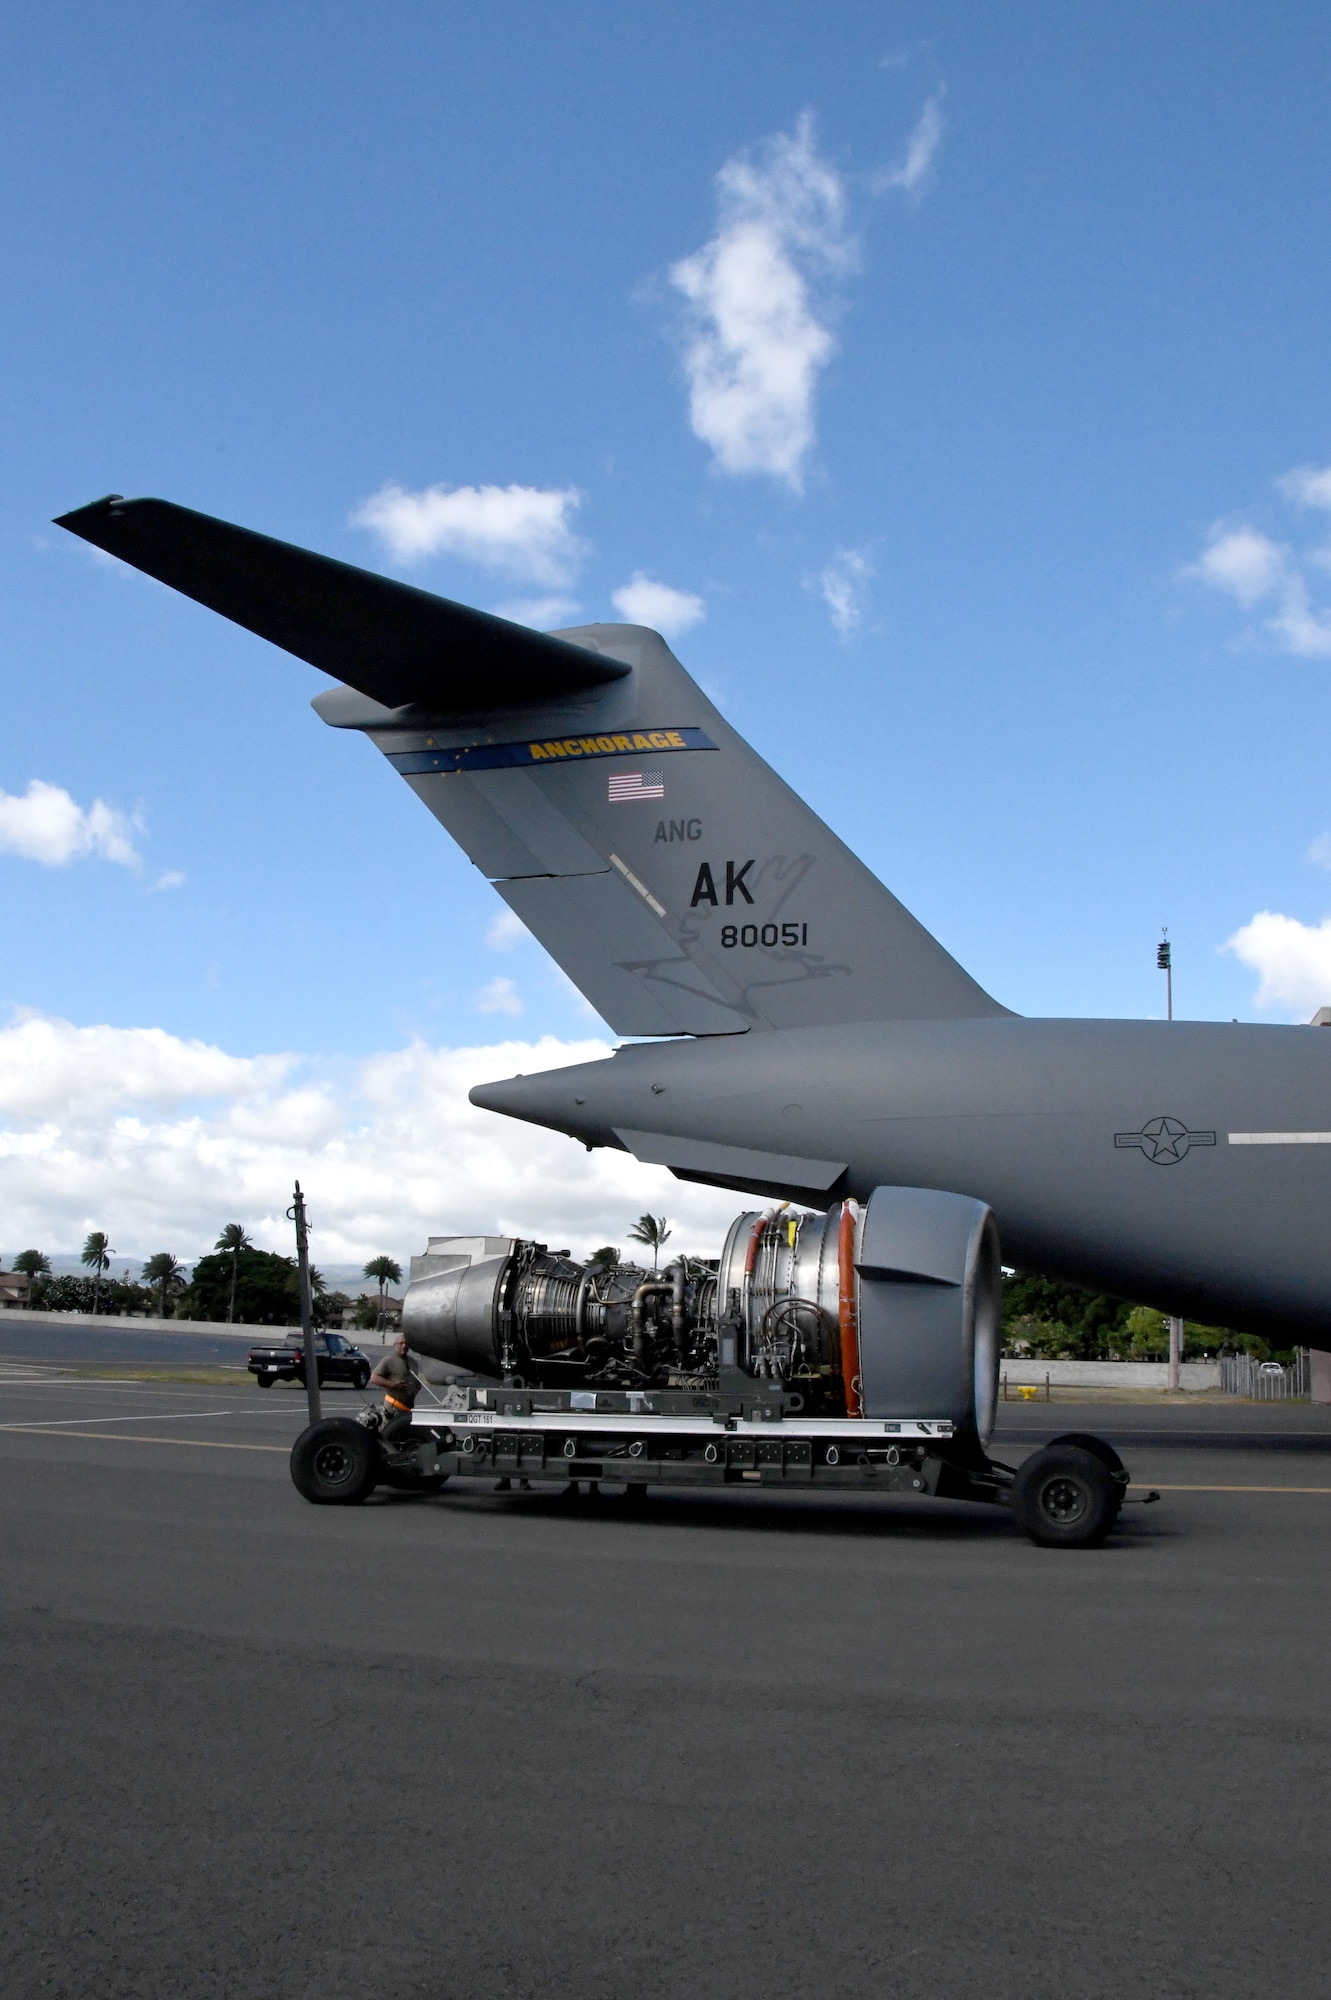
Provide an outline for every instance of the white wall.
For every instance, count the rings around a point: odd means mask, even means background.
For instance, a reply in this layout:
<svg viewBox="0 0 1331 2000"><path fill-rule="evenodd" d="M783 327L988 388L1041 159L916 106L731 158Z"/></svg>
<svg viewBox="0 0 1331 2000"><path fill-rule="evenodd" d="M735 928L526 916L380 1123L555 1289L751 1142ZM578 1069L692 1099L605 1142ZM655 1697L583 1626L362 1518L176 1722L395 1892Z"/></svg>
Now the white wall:
<svg viewBox="0 0 1331 2000"><path fill-rule="evenodd" d="M1044 1385L1047 1377L1051 1386L1149 1389L1164 1392L1168 1383L1168 1363L1096 1362L1061 1360L1004 1360L1001 1364L1001 1378L1014 1385ZM1196 1392L1221 1388L1219 1362L1187 1362L1180 1365L1180 1386L1183 1391Z"/></svg>

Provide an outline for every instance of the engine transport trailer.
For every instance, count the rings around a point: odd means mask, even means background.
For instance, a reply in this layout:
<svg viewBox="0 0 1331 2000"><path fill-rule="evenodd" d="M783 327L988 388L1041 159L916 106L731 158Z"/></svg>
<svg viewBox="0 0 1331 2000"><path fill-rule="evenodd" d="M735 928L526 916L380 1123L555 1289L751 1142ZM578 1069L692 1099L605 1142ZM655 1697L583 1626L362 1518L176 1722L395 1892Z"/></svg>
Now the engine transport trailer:
<svg viewBox="0 0 1331 2000"><path fill-rule="evenodd" d="M376 1412L312 1424L292 1447L293 1482L315 1504L359 1504L379 1485L431 1493L451 1480L622 1484L630 1505L653 1489L763 1487L928 1495L1005 1505L1038 1544L1087 1548L1105 1539L1127 1497L1128 1473L1110 1444L1073 1432L1036 1451L1017 1471L987 1456L998 1396L1002 1278L997 1229L989 1207L967 1197L921 1189L878 1187L863 1207L848 1201L824 1214L781 1208L737 1217L715 1262L679 1258L661 1272L580 1263L539 1243L507 1238L436 1237L412 1262L401 1325L413 1350L470 1373L405 1419L384 1425Z"/></svg>

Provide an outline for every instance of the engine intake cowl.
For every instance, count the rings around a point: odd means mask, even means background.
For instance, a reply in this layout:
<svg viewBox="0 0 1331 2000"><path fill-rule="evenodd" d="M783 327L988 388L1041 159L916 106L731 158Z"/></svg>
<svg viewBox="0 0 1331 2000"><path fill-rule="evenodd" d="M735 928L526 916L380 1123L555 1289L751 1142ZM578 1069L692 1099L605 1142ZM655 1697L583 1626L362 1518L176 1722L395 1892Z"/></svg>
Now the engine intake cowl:
<svg viewBox="0 0 1331 2000"><path fill-rule="evenodd" d="M992 1211L977 1199L931 1190L879 1187L871 1194L856 1231L855 1262L863 1414L948 1418L986 1444L991 1434L996 1410L1001 1340L1002 1296L999 1237Z"/></svg>

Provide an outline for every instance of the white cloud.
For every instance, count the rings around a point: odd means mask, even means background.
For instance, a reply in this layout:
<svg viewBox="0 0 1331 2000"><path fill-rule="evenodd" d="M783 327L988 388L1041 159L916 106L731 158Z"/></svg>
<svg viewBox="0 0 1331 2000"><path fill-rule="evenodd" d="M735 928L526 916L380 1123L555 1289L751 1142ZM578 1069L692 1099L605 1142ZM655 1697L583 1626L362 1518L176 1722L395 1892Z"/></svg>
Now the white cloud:
<svg viewBox="0 0 1331 2000"><path fill-rule="evenodd" d="M151 886L150 893L172 890L183 886L186 878L183 872L176 870L170 870L164 872Z"/></svg>
<svg viewBox="0 0 1331 2000"><path fill-rule="evenodd" d="M396 560L409 564L442 553L553 591L566 587L577 574L587 550L575 533L571 522L583 496L575 489L538 489L516 485L448 488L440 484L415 493L390 482L353 512L350 524L372 530Z"/></svg>
<svg viewBox="0 0 1331 2000"><path fill-rule="evenodd" d="M0 1032L0 1197L10 1244L35 1243L53 1253L77 1248L90 1228L106 1228L128 1258L170 1246L185 1258L209 1249L222 1222L239 1217L261 1246L287 1252L293 1247L285 1211L297 1176L309 1194L317 1263L360 1262L385 1248L404 1261L432 1233L516 1234L571 1247L580 1254L603 1242L625 1243L625 1228L643 1210L671 1215L679 1248L713 1256L745 1197L679 1184L668 1173L607 1149L591 1153L558 1134L476 1109L466 1095L475 1082L606 1056L604 1040L511 1042L489 1047L438 1049L419 1043L352 1064L314 1063L287 1055L239 1057L153 1029L78 1028L64 1021L28 1015Z"/></svg>
<svg viewBox="0 0 1331 2000"><path fill-rule="evenodd" d="M1268 622L1268 629L1289 653L1306 658L1323 658L1331 656L1331 613L1313 609L1306 579L1300 574L1293 574L1283 589L1280 608Z"/></svg>
<svg viewBox="0 0 1331 2000"><path fill-rule="evenodd" d="M1261 976L1255 1003L1262 1008L1279 1005L1306 1015L1331 1002L1331 916L1314 926L1278 913L1261 910L1223 946Z"/></svg>
<svg viewBox="0 0 1331 2000"><path fill-rule="evenodd" d="M876 190L900 189L909 195L915 195L922 191L940 146L944 129L941 102L943 93L941 88L927 101L909 138L902 162L876 178Z"/></svg>
<svg viewBox="0 0 1331 2000"><path fill-rule="evenodd" d="M861 629L867 606L868 585L874 570L865 551L847 548L835 552L832 559L814 580L828 608L834 628L842 638L853 636Z"/></svg>
<svg viewBox="0 0 1331 2000"><path fill-rule="evenodd" d="M1331 468L1302 467L1294 469L1277 481L1279 490L1298 505L1331 510Z"/></svg>
<svg viewBox="0 0 1331 2000"><path fill-rule="evenodd" d="M1323 833L1312 842L1303 858L1308 862L1331 871L1331 833Z"/></svg>
<svg viewBox="0 0 1331 2000"><path fill-rule="evenodd" d="M224 1098L237 1103L249 1097L270 1095L283 1081L296 1060L292 1056L233 1057L206 1043L181 1040L160 1029L78 1028L58 1019L24 1010L0 1034L0 1116L43 1119L62 1113L82 1122L86 1117L102 1117L120 1104L152 1105L173 1110L191 1101Z"/></svg>
<svg viewBox="0 0 1331 2000"><path fill-rule="evenodd" d="M817 289L854 268L857 250L847 227L846 189L834 168L817 153L812 115L805 113L792 133L774 135L753 155L744 152L727 162L718 175L718 232L701 250L671 266L670 279L690 304L692 329L685 353L692 427L725 472L767 474L800 491L804 462L815 441L814 400L818 376L830 359L835 345Z"/></svg>
<svg viewBox="0 0 1331 2000"><path fill-rule="evenodd" d="M581 607L575 600L557 594L548 596L509 601L494 607L495 615L538 630L549 630L568 625L579 612Z"/></svg>
<svg viewBox="0 0 1331 2000"><path fill-rule="evenodd" d="M1180 574L1231 597L1246 611L1268 607L1259 629L1280 650L1302 658L1331 658L1331 609L1314 604L1308 571L1331 569L1331 549L1322 546L1297 550L1290 544L1276 541L1249 525L1234 527L1219 523L1212 529L1210 541L1200 558ZM1292 471L1275 482L1278 491L1296 507L1331 509L1331 469L1302 468Z"/></svg>
<svg viewBox="0 0 1331 2000"><path fill-rule="evenodd" d="M668 638L682 634L706 619L706 607L702 597L672 587L651 578L641 571L635 571L630 582L612 593L612 602L627 621L655 629Z"/></svg>
<svg viewBox="0 0 1331 2000"><path fill-rule="evenodd" d="M1253 529L1242 527L1228 531L1219 526L1212 530L1212 540L1199 560L1188 568L1186 574L1234 598L1247 610L1286 586L1290 573L1290 552Z"/></svg>
<svg viewBox="0 0 1331 2000"><path fill-rule="evenodd" d="M86 811L62 788L34 778L23 795L12 795L0 790L0 852L35 860L49 866L65 865L76 857L92 855L127 866L136 866L140 859L131 837L137 823L99 798Z"/></svg>
<svg viewBox="0 0 1331 2000"><path fill-rule="evenodd" d="M512 1016L519 1016L523 1010L523 1004L517 993L515 983L510 977L500 975L488 982L478 993L475 1001L478 1011L485 1014L501 1013Z"/></svg>
<svg viewBox="0 0 1331 2000"><path fill-rule="evenodd" d="M510 951L517 943L529 940L531 935L526 926L513 910L505 907L494 916L486 929L485 942L493 951Z"/></svg>

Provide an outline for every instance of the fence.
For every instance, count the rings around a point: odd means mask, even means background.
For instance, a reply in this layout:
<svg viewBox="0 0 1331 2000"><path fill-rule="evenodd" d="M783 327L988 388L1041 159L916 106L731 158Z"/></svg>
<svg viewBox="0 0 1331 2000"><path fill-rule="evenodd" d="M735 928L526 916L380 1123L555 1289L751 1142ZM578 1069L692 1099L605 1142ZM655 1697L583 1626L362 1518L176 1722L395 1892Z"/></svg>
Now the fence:
<svg viewBox="0 0 1331 2000"><path fill-rule="evenodd" d="M1269 1363L1260 1363L1248 1354L1222 1356L1220 1360L1221 1386L1225 1392L1254 1400L1287 1400L1305 1398L1310 1396L1310 1360L1308 1350L1298 1349L1293 1364L1278 1368Z"/></svg>

